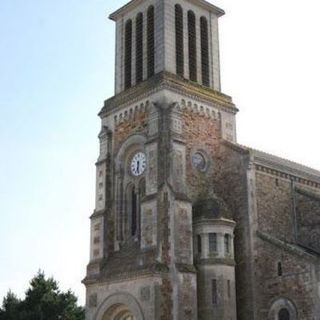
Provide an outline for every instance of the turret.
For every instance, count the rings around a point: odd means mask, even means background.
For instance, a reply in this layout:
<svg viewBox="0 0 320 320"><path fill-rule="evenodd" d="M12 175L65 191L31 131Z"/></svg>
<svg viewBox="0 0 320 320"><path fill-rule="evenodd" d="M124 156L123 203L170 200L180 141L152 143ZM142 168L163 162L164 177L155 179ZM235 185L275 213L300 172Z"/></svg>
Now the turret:
<svg viewBox="0 0 320 320"><path fill-rule="evenodd" d="M214 196L197 201L193 208L194 248L194 259L196 267L198 271L198 319L201 320L217 319L222 320L236 320L236 303L235 280L234 241L234 232L235 224L229 211L223 201L215 196Z"/></svg>

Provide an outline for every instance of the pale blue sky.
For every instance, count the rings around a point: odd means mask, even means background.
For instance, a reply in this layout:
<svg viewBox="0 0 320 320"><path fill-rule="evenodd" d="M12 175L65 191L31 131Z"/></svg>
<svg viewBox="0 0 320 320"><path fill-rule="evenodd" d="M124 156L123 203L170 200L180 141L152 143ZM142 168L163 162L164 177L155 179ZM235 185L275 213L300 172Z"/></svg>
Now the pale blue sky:
<svg viewBox="0 0 320 320"><path fill-rule="evenodd" d="M96 115L101 108L103 100L113 94L114 80L114 25L107 19L107 15L128 1L102 0L0 0L0 215L0 300L10 287L21 296L26 288L31 277L40 269L55 277L63 288L72 288L84 303L84 289L80 282L85 274L89 248L89 217L94 207L94 165L98 150L99 119ZM314 0L304 1L308 9L301 14L301 2L296 0L269 1L243 0L221 0L212 2L227 10L228 15L221 20L221 51L223 92L233 96L235 102L241 110L238 119L239 142L298 161L320 169L320 152L315 148L319 132L320 103L318 98L320 66L318 3Z"/></svg>

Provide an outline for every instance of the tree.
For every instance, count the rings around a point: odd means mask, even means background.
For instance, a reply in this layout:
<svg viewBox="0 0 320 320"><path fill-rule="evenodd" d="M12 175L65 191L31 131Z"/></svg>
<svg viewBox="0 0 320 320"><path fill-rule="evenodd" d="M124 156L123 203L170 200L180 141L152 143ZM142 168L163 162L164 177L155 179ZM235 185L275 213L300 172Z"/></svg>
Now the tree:
<svg viewBox="0 0 320 320"><path fill-rule="evenodd" d="M18 314L19 316L19 307L21 302L15 295L15 294L10 291L9 291L3 301L3 305L1 310L0 308L0 320L5 320L3 319L10 320L15 320L19 319Z"/></svg>
<svg viewBox="0 0 320 320"><path fill-rule="evenodd" d="M2 309L0 309L0 320L80 320L84 320L84 308L77 306L77 299L73 293L70 290L64 293L60 291L57 282L52 278L46 278L43 272L39 272L31 281L24 300L18 300L16 296L10 291L4 299Z"/></svg>

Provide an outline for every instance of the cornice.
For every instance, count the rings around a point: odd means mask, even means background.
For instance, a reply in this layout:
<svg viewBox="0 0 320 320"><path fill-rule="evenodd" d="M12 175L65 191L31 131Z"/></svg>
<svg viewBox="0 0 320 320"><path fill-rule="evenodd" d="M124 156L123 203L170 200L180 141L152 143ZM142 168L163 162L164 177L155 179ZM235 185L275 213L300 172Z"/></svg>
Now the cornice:
<svg viewBox="0 0 320 320"><path fill-rule="evenodd" d="M144 2L146 1L144 0L133 0L128 3L109 15L109 19L116 21L121 17L128 13L137 7ZM186 0L189 2L193 4L211 12L217 16L220 17L224 15L225 11L218 7L204 0Z"/></svg>
<svg viewBox="0 0 320 320"><path fill-rule="evenodd" d="M198 268L198 266L209 265L222 265L233 266L233 268L236 264L233 258L215 258L201 259L197 258L199 259L195 259L195 264Z"/></svg>
<svg viewBox="0 0 320 320"><path fill-rule="evenodd" d="M203 218L199 217L201 218L195 218L193 224L194 225L220 225L229 226L234 228L236 224L237 223L233 220L222 218L216 219L218 218L213 218L211 219L207 218Z"/></svg>
<svg viewBox="0 0 320 320"><path fill-rule="evenodd" d="M102 109L98 115L102 118L107 116L115 110L137 102L146 98L153 94L165 89L170 90L176 93L183 95L192 99L198 100L204 103L213 104L224 111L235 114L239 111L238 110L233 103L231 97L219 92L182 78L168 72L160 72L149 79L106 100Z"/></svg>
<svg viewBox="0 0 320 320"><path fill-rule="evenodd" d="M231 142L227 140L222 140L222 144L231 149L241 154L245 154L249 155L250 151L250 149L239 144Z"/></svg>
<svg viewBox="0 0 320 320"><path fill-rule="evenodd" d="M266 173L277 177L282 178L301 184L311 187L320 189L320 178L316 176L312 176L302 171L299 171L289 170L293 172L288 172L288 168L282 167L276 164L270 165L271 164L265 165L264 165L260 163L255 163L255 169L258 171Z"/></svg>

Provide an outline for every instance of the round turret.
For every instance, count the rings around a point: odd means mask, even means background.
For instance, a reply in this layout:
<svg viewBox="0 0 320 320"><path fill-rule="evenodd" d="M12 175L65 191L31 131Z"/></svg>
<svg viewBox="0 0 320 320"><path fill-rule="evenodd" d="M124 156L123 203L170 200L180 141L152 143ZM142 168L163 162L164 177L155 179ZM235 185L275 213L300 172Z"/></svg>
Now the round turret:
<svg viewBox="0 0 320 320"><path fill-rule="evenodd" d="M235 281L234 239L234 229L236 224L232 219L232 215L224 201L215 196L211 196L196 202L193 207L194 250L194 259L196 267L198 271L198 309L199 319L207 319L236 320L236 304Z"/></svg>

